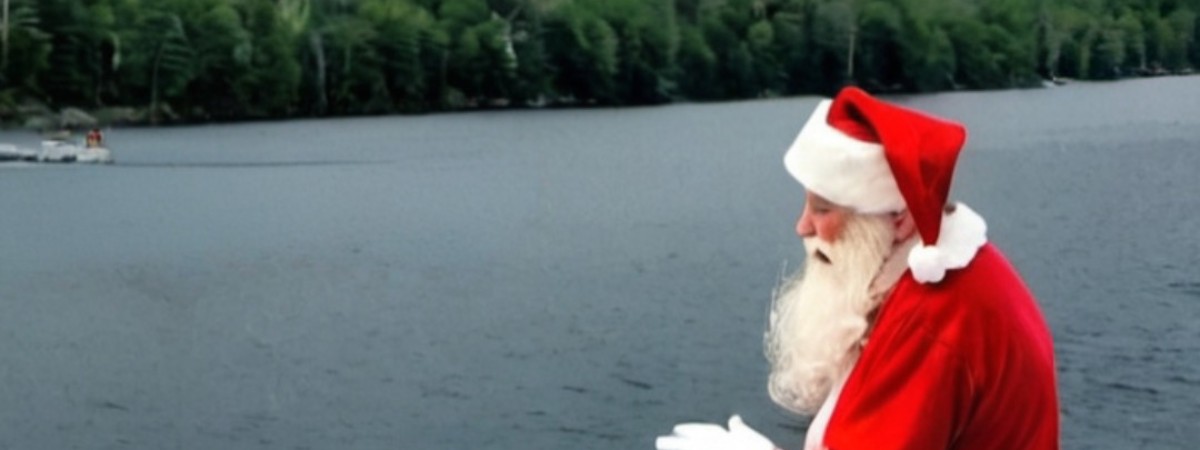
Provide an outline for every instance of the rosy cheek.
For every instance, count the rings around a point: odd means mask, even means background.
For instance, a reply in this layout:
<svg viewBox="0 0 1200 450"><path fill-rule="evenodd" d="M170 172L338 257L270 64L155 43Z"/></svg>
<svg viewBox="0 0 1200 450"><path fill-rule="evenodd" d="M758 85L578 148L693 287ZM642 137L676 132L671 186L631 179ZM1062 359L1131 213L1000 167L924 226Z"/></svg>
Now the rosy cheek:
<svg viewBox="0 0 1200 450"><path fill-rule="evenodd" d="M832 243L837 241L842 228L843 220L839 217L830 217L822 223L822 238L827 242Z"/></svg>
<svg viewBox="0 0 1200 450"><path fill-rule="evenodd" d="M829 235L829 228L827 222L822 221L818 223L816 227L816 231L817 237L824 241L828 241Z"/></svg>

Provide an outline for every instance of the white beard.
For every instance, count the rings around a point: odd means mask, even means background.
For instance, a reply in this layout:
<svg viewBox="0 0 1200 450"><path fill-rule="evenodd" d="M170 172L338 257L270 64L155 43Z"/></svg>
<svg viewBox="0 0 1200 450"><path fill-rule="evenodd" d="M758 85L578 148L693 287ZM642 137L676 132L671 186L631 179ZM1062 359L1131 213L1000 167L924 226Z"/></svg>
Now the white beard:
<svg viewBox="0 0 1200 450"><path fill-rule="evenodd" d="M835 382L852 368L858 357L862 340L869 326L868 317L883 299L871 295L872 282L891 253L895 231L888 216L856 215L849 217L835 245L813 238L804 239L807 253L803 276L793 275L776 292L764 341L766 355L771 367L768 388L771 398L779 405L798 414L814 415L825 400ZM828 257L823 261L818 252Z"/></svg>

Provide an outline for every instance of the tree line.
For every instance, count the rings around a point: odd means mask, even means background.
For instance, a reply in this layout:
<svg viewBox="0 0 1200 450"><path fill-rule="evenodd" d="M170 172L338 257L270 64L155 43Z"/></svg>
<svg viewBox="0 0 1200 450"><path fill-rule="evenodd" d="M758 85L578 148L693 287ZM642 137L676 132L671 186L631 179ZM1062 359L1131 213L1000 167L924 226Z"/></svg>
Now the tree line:
<svg viewBox="0 0 1200 450"><path fill-rule="evenodd" d="M30 107L135 108L140 121L191 121L420 112L485 107L560 105L641 105L684 99L712 100L828 93L850 82L875 91L920 91L1022 87L1057 78L1097 79L1186 71L1200 63L1199 0L3 0L0 27L0 120L18 120Z"/></svg>

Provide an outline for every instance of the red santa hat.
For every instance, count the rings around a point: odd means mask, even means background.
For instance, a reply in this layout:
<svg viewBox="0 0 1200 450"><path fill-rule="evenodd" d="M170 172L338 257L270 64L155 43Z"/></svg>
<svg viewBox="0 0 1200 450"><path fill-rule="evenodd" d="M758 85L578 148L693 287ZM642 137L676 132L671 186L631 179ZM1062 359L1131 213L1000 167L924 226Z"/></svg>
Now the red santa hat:
<svg viewBox="0 0 1200 450"><path fill-rule="evenodd" d="M860 89L851 87L842 90L833 101L821 101L785 155L785 168L807 189L835 203L865 214L881 213L908 210L912 215L923 245L915 246L907 260L916 280L926 283L936 283L944 277L946 270L965 267L986 240L986 225L981 217L962 204L957 205L953 213L944 212L957 158L966 138L965 128L960 124L878 100Z"/></svg>

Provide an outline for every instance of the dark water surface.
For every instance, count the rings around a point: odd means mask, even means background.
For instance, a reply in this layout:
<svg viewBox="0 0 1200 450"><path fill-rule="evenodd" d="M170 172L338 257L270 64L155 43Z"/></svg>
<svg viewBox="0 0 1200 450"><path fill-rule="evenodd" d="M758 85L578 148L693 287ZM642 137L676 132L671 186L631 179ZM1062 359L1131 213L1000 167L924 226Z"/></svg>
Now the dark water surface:
<svg viewBox="0 0 1200 450"><path fill-rule="evenodd" d="M0 449L558 449L645 449L680 420L720 421L737 411L787 449L802 446L803 423L772 406L766 395L761 339L769 295L782 269L800 265L800 244L791 231L802 193L781 168L782 153L817 101L809 98L619 110L498 112L148 129L116 129L108 136L119 163L112 167L0 165ZM955 181L955 195L989 220L991 239L1006 251L1040 299L1056 338L1063 410L1065 449L1196 448L1200 432L1200 77L1070 85L1046 90L937 94L892 99L964 121L972 132ZM8 132L0 140L33 146L33 136Z"/></svg>

